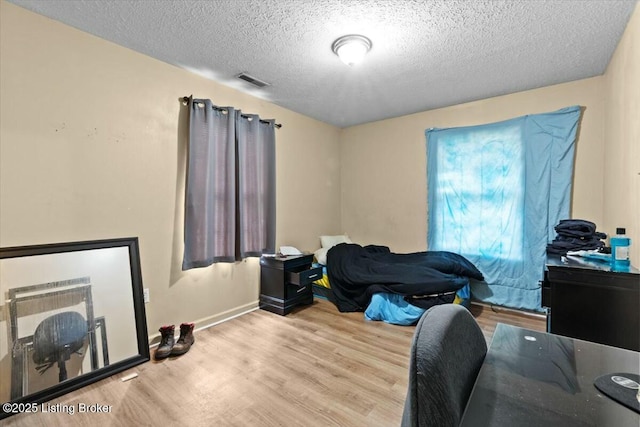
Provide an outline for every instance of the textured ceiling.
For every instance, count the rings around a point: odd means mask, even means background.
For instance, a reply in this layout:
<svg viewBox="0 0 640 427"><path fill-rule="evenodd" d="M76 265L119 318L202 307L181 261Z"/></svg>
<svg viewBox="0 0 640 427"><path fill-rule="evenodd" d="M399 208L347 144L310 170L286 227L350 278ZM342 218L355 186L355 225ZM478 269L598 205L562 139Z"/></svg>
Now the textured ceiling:
<svg viewBox="0 0 640 427"><path fill-rule="evenodd" d="M337 126L343 127L599 75L604 72L634 8L637 0L473 1L350 0L254 0L168 1L8 0L20 6L160 60L186 69L289 109ZM363 63L350 69L331 52L331 43L340 36L353 33L361 34L371 38L373 47ZM234 77L243 71L272 85L258 89ZM199 96L215 98L215 94L193 94Z"/></svg>

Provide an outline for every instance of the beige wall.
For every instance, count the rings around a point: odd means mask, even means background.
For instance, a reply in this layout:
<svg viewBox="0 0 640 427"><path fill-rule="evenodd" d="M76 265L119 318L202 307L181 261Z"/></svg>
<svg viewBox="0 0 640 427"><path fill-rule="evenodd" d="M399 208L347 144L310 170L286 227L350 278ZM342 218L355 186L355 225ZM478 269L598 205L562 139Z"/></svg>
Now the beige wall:
<svg viewBox="0 0 640 427"><path fill-rule="evenodd" d="M599 226L603 224L603 111L602 77L587 79L478 101L357 126L344 130L341 137L342 199L342 227L355 241L388 245L395 251L417 251L426 249L427 207L425 129L433 127L453 127L495 122L527 114L547 112L573 105L584 107L576 150L575 171L572 204L573 217L592 220Z"/></svg>
<svg viewBox="0 0 640 427"><path fill-rule="evenodd" d="M627 235L632 238L631 255L632 264L640 268L640 6L636 5L635 11L604 75L605 101L604 172L604 224L607 230L613 233L616 227L626 227Z"/></svg>
<svg viewBox="0 0 640 427"><path fill-rule="evenodd" d="M154 334L161 325L189 321L211 322L256 307L259 290L259 267L256 259L181 272L186 115L178 97L191 94L276 120L284 125L277 133L277 244L289 244L308 251L319 247L318 235L340 232L339 129L269 103L27 11L2 0L0 14L0 247L135 236L139 236L143 284L150 289L151 303L146 305L149 330ZM310 163L318 164L316 170L309 168Z"/></svg>

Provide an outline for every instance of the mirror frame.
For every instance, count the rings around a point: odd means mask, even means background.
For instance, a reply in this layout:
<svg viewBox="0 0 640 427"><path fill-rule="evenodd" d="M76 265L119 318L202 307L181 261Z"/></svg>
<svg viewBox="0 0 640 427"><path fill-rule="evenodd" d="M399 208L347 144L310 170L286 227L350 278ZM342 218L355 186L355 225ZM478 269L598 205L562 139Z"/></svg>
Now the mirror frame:
<svg viewBox="0 0 640 427"><path fill-rule="evenodd" d="M134 312L138 354L66 380L57 384L39 391L2 403L3 407L0 411L0 420L23 411L13 410L12 406L18 408L21 403L23 408L31 404L39 404L73 391L150 360L150 352L144 303L143 290L138 241L137 237L89 241L0 248L0 262L5 259L91 250L122 247L128 248L130 277L132 288L132 301ZM9 301L8 293L0 296L5 302L3 309L7 312ZM8 348L11 344L11 337L7 336ZM8 356L13 358L9 347ZM4 318L9 323L9 314ZM11 381L12 374L9 378L1 380Z"/></svg>

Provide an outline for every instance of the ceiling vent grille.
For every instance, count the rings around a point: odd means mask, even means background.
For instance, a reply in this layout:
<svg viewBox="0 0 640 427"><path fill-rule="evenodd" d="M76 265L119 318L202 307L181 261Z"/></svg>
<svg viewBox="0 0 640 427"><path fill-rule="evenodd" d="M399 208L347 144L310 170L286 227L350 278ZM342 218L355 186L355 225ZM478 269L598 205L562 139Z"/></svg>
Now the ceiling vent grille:
<svg viewBox="0 0 640 427"><path fill-rule="evenodd" d="M261 80L258 79L245 73L241 73L236 76L237 78L245 81L257 87L261 88L266 86L270 86L270 84Z"/></svg>

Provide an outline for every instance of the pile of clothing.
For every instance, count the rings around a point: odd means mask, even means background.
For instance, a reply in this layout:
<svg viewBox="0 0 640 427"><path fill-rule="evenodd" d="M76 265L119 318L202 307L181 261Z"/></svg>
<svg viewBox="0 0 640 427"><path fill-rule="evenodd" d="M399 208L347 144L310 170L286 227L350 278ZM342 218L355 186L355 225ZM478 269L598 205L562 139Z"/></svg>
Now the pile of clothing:
<svg viewBox="0 0 640 427"><path fill-rule="evenodd" d="M566 255L568 251L591 250L602 250L605 246L603 239L607 238L607 234L596 231L596 225L592 222L586 220L576 219L561 220L559 224L554 227L557 234L556 238L552 242L547 245L547 253L551 254Z"/></svg>

